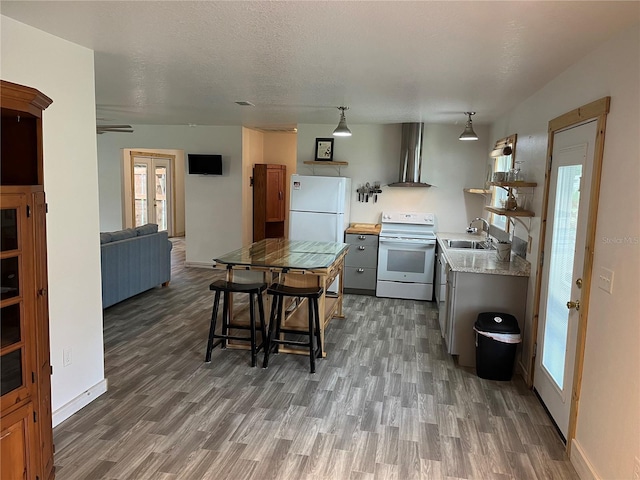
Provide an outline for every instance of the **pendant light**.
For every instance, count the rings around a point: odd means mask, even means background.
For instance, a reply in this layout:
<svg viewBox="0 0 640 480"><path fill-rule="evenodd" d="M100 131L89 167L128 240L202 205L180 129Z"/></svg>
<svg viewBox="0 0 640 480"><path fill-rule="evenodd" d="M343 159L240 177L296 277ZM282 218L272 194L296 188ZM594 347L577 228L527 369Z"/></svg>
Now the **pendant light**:
<svg viewBox="0 0 640 480"><path fill-rule="evenodd" d="M474 131L472 125L472 121L471 116L476 114L476 112L464 112L464 114L468 116L468 120L465 127L463 133L459 136L459 140L466 141L473 141L478 140L478 136Z"/></svg>
<svg viewBox="0 0 640 480"><path fill-rule="evenodd" d="M337 107L340 111L340 117L339 124L333 132L333 136L351 136L352 134L346 123L345 113L344 112L349 109L349 107L341 106Z"/></svg>

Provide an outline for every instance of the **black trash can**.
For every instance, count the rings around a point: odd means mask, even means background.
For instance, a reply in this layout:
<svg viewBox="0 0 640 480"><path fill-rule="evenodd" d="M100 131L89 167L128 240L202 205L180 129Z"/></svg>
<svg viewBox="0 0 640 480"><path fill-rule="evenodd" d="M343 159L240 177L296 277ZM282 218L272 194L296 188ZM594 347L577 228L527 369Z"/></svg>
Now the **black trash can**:
<svg viewBox="0 0 640 480"><path fill-rule="evenodd" d="M476 338L476 368L478 377L492 380L509 381L512 376L517 347L521 340L520 331L517 320L513 315L497 312L484 312L479 314L474 326Z"/></svg>

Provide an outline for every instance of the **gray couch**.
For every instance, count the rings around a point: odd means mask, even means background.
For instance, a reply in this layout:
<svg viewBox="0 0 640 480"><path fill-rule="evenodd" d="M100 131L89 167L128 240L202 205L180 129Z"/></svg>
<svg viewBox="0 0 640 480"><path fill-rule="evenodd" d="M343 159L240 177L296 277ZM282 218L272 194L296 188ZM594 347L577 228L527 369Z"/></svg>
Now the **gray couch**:
<svg viewBox="0 0 640 480"><path fill-rule="evenodd" d="M148 224L140 227L111 232L100 233L101 251L102 295L103 309L159 285L167 286L171 278L171 251L172 245L168 238L167 232L158 232L158 226L154 224Z"/></svg>

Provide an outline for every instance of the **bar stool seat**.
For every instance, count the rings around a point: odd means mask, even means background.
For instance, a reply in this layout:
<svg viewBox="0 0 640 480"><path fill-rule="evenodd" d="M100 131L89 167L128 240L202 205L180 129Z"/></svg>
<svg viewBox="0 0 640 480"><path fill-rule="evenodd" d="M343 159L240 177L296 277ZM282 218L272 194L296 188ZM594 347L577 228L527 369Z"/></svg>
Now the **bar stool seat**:
<svg viewBox="0 0 640 480"><path fill-rule="evenodd" d="M272 304L269 323L268 343L264 351L263 368L267 368L270 354L273 349L277 354L279 345L291 345L309 348L310 373L315 373L315 358L322 355L322 344L320 332L320 322L318 310L318 300L324 291L322 287L296 287L280 284L273 284L267 289L267 293L274 296ZM308 331L282 328L284 297L299 297L308 299ZM279 335L286 334L308 335L308 342L283 339ZM316 345L314 349L314 337Z"/></svg>
<svg viewBox="0 0 640 480"><path fill-rule="evenodd" d="M218 279L210 284L209 289L215 293L205 360L206 364L211 361L212 351L215 346L221 345L222 350L226 348L228 340L243 341L249 341L251 353L251 366L256 367L257 352L267 344L267 336L262 294L267 287L267 283L236 283ZM230 325L229 305L232 293L244 293L249 294L249 325ZM261 345L256 345L256 325L254 309L254 297L257 299L262 339ZM224 293L222 323L221 334L215 333L221 293ZM237 329L250 330L250 337L229 335L229 328ZM216 343L215 339L219 339Z"/></svg>

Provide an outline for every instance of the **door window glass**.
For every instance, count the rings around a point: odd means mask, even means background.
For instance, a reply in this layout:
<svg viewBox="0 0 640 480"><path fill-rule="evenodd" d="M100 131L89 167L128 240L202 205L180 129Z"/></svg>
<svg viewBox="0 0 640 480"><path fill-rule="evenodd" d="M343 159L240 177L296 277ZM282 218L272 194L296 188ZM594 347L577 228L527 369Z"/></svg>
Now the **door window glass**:
<svg viewBox="0 0 640 480"><path fill-rule="evenodd" d="M20 304L14 304L2 308L0 314L0 336L1 340L0 347L3 348L21 341L20 316Z"/></svg>
<svg viewBox="0 0 640 480"><path fill-rule="evenodd" d="M18 256L2 259L0 263L1 291L0 298L3 300L19 296L19 267Z"/></svg>
<svg viewBox="0 0 640 480"><path fill-rule="evenodd" d="M582 172L582 165L559 166L552 232L552 247L550 256L548 298L546 306L546 321L543 346L542 363L560 389L564 387L565 354L566 350L569 315L570 311L566 308L566 299L571 298L572 280L576 239L578 212L580 200L580 183Z"/></svg>
<svg viewBox="0 0 640 480"><path fill-rule="evenodd" d="M0 395L4 395L18 388L22 385L22 361L21 363L22 350L19 349L1 356L0 358Z"/></svg>
<svg viewBox="0 0 640 480"><path fill-rule="evenodd" d="M168 216L167 191L167 168L163 166L155 166L155 210L156 208L155 216L159 231L164 231L168 229L167 214Z"/></svg>
<svg viewBox="0 0 640 480"><path fill-rule="evenodd" d="M146 164L134 164L134 192L135 214L135 226L141 226L148 223L148 215L147 211L148 207L148 194L147 181L148 169Z"/></svg>
<svg viewBox="0 0 640 480"><path fill-rule="evenodd" d="M1 224L1 244L0 242L1 251L8 251L18 249L18 237L17 214L17 209L2 209L0 218Z"/></svg>

